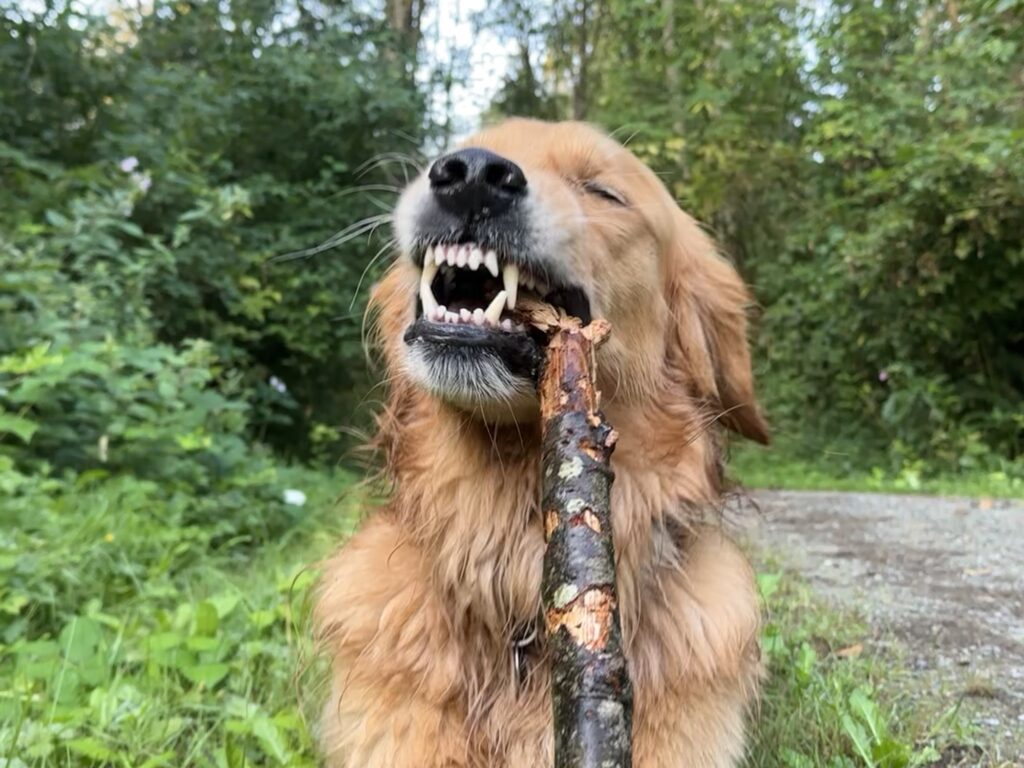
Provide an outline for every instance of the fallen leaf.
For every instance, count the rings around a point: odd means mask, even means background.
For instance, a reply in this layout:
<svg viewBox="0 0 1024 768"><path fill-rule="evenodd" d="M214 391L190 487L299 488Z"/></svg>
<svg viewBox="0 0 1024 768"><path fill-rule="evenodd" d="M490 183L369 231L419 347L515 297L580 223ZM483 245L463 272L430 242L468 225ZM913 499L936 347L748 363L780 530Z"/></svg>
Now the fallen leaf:
<svg viewBox="0 0 1024 768"><path fill-rule="evenodd" d="M863 653L863 643L857 643L837 651L835 655L841 658L857 658Z"/></svg>
<svg viewBox="0 0 1024 768"><path fill-rule="evenodd" d="M986 567L981 568L965 568L963 571L963 575L971 577L972 576L978 576L990 574L993 569Z"/></svg>

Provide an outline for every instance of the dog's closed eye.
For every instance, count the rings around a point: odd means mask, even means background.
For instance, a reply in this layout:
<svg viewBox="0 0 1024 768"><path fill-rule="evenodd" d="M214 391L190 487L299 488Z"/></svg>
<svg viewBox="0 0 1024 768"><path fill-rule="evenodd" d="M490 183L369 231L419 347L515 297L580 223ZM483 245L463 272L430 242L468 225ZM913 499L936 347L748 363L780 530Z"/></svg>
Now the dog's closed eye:
<svg viewBox="0 0 1024 768"><path fill-rule="evenodd" d="M580 187L589 194L596 196L624 207L629 205L628 201L622 193L615 189L601 182L593 180L585 180L580 183Z"/></svg>

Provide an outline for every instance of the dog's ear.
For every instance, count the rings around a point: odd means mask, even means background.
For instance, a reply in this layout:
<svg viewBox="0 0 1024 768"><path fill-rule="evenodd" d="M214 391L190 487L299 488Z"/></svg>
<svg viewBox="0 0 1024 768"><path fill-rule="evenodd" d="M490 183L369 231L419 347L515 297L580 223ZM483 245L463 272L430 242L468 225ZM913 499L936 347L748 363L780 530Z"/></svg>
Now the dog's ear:
<svg viewBox="0 0 1024 768"><path fill-rule="evenodd" d="M713 243L692 218L679 210L674 220L671 248L666 262L668 299L673 318L669 347L669 365L691 394L710 403L725 426L761 444L770 443L770 432L756 399L747 336L747 310L752 304L752 298L735 268L719 254Z"/></svg>

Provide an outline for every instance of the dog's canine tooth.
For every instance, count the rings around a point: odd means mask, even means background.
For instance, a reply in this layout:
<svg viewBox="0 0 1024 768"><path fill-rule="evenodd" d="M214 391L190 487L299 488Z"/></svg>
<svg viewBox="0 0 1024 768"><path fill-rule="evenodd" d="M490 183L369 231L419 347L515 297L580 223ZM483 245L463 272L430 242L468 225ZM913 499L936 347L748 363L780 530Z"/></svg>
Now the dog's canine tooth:
<svg viewBox="0 0 1024 768"><path fill-rule="evenodd" d="M501 320L500 316L506 302L507 296L507 291L500 291L494 298L484 312L484 316L490 324L497 326Z"/></svg>
<svg viewBox="0 0 1024 768"><path fill-rule="evenodd" d="M484 264L493 277L498 278L499 269L496 252L489 249L484 258Z"/></svg>
<svg viewBox="0 0 1024 768"><path fill-rule="evenodd" d="M513 264L506 264L503 269L503 275L504 291L507 295L507 306L510 310L515 308L519 281L519 269L517 265Z"/></svg>
<svg viewBox="0 0 1024 768"><path fill-rule="evenodd" d="M421 275L421 282L429 286L430 286L439 269L439 265L432 258L426 257L425 258Z"/></svg>
<svg viewBox="0 0 1024 768"><path fill-rule="evenodd" d="M473 248L470 252L467 263L471 270L475 271L480 267L483 260L483 254L479 248Z"/></svg>
<svg viewBox="0 0 1024 768"><path fill-rule="evenodd" d="M424 316L431 317L438 305L431 288L432 282L439 268L433 260L425 257L423 270L421 274L420 289L420 295Z"/></svg>
<svg viewBox="0 0 1024 768"><path fill-rule="evenodd" d="M421 283L420 288L420 296L422 307L424 317L431 318L433 317L438 305L428 283Z"/></svg>

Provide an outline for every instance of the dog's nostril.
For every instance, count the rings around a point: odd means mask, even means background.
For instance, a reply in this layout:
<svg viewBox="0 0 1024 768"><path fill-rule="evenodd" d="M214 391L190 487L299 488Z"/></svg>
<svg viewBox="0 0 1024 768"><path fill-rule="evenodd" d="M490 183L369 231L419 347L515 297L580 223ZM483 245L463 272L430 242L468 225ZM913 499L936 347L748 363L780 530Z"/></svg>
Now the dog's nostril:
<svg viewBox="0 0 1024 768"><path fill-rule="evenodd" d="M467 164L461 159L453 154L438 159L429 169L428 176L432 187L442 187L465 181L469 170Z"/></svg>
<svg viewBox="0 0 1024 768"><path fill-rule="evenodd" d="M499 188L507 192L518 193L526 188L526 179L520 168L513 163L503 159L488 163L483 174L485 183L489 186Z"/></svg>

